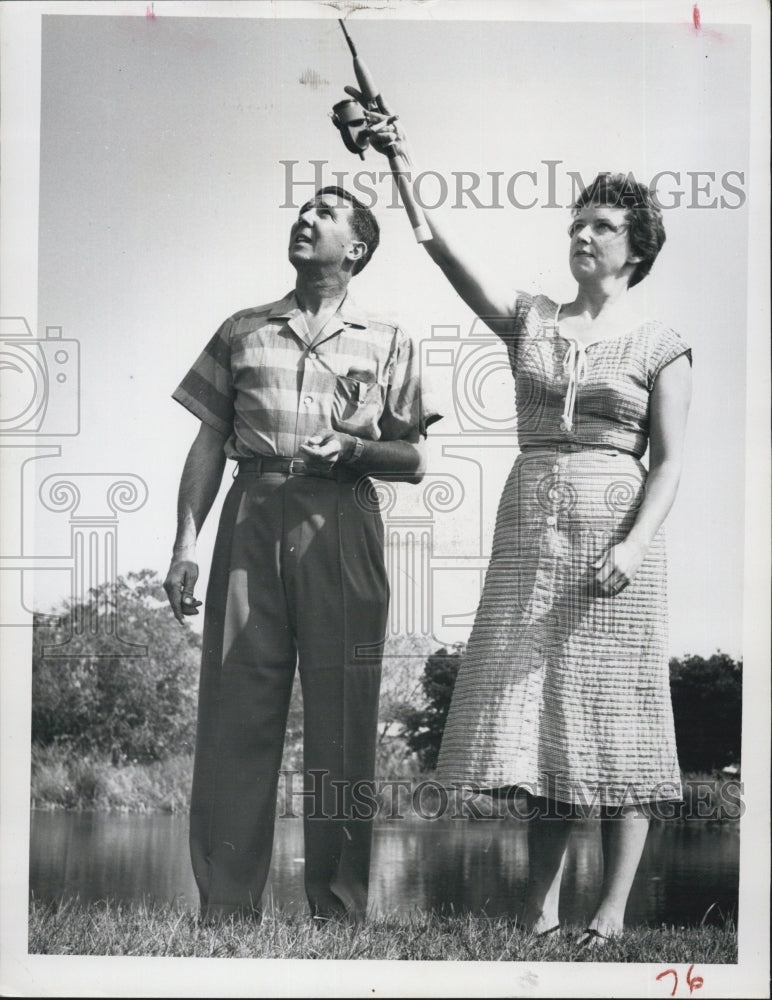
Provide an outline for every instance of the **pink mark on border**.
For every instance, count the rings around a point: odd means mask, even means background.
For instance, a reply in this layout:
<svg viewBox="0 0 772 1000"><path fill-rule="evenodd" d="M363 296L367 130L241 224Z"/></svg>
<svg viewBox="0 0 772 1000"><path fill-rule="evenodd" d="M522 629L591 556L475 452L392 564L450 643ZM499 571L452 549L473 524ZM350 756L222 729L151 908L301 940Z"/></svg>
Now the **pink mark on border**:
<svg viewBox="0 0 772 1000"><path fill-rule="evenodd" d="M147 19L155 19L156 15L154 11L154 2L151 2L149 6L146 7L145 15Z"/></svg>
<svg viewBox="0 0 772 1000"><path fill-rule="evenodd" d="M694 31L703 39L710 39L722 43L728 42L726 36L720 32L710 28L706 28L702 25L700 9L698 3L694 3L692 10L692 22Z"/></svg>

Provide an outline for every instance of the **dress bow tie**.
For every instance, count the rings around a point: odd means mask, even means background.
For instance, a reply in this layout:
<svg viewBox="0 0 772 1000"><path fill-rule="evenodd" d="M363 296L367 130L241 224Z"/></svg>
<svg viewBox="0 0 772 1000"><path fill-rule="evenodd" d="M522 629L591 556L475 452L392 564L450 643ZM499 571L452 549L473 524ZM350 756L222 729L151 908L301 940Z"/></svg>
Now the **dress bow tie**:
<svg viewBox="0 0 772 1000"><path fill-rule="evenodd" d="M569 345L563 360L564 371L568 370L568 381L563 411L560 423L561 429L568 434L573 430L573 423L578 385L584 377L586 372L586 345L574 340L568 340Z"/></svg>

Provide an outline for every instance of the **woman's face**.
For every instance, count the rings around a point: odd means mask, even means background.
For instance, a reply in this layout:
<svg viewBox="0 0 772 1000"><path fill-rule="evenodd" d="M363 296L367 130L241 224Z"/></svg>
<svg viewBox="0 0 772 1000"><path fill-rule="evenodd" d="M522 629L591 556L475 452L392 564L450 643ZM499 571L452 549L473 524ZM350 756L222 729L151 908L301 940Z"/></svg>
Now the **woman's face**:
<svg viewBox="0 0 772 1000"><path fill-rule="evenodd" d="M568 228L571 240L569 262L572 274L578 283L594 283L606 277L617 277L641 259L631 253L629 242L626 209L602 205L587 205L580 210Z"/></svg>

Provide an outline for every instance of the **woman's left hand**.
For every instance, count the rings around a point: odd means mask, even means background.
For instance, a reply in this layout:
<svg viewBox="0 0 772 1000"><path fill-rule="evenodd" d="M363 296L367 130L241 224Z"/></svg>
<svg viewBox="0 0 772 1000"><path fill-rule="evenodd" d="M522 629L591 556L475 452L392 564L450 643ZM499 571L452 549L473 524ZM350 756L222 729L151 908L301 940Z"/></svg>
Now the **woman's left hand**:
<svg viewBox="0 0 772 1000"><path fill-rule="evenodd" d="M605 597L612 597L620 593L631 583L645 556L645 549L633 543L623 541L610 548L591 565L595 571L594 583L596 592Z"/></svg>

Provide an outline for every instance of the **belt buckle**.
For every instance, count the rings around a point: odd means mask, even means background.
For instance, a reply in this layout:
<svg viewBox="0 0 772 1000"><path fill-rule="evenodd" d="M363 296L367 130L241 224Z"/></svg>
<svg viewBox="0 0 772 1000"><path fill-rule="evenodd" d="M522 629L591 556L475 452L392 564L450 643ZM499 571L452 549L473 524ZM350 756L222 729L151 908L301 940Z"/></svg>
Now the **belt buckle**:
<svg viewBox="0 0 772 1000"><path fill-rule="evenodd" d="M288 474L291 475L304 475L306 472L306 462L302 459L292 458L289 463ZM296 465L299 468L295 468Z"/></svg>

